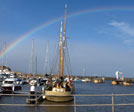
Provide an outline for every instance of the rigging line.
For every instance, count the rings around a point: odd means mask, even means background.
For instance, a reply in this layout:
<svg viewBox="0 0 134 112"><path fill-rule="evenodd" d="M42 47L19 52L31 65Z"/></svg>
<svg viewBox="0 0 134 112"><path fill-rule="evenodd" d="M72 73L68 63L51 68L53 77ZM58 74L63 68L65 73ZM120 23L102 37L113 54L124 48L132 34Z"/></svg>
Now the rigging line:
<svg viewBox="0 0 134 112"><path fill-rule="evenodd" d="M68 58L69 62L70 72L71 74L69 75L72 75L72 70L70 58L69 53L67 42L66 43L66 47Z"/></svg>
<svg viewBox="0 0 134 112"><path fill-rule="evenodd" d="M54 55L53 61L52 63L51 61L51 65L52 65L50 69L52 70L50 70L50 74L52 74L54 72L57 61L58 55ZM59 48L59 34L60 30L59 28L56 38L57 43L56 41L55 45L54 49L55 48L54 52L56 52L53 54L55 54L60 51L58 50Z"/></svg>
<svg viewBox="0 0 134 112"><path fill-rule="evenodd" d="M59 50L59 46L57 44L57 49L55 53L56 55L55 56L55 60L53 66L54 64L54 68L53 73L55 71L57 63L58 63L58 58Z"/></svg>
<svg viewBox="0 0 134 112"><path fill-rule="evenodd" d="M29 63L29 73L32 73L33 75L33 47L34 41L33 43L34 39L32 39L32 43L30 56Z"/></svg>
<svg viewBox="0 0 134 112"><path fill-rule="evenodd" d="M29 64L29 75L31 72L31 55L30 57L29 61L30 59Z"/></svg>
<svg viewBox="0 0 134 112"><path fill-rule="evenodd" d="M54 56L53 60L52 64L53 62L50 73L51 74L54 72L56 60L56 58L58 57ZM57 49L58 49L58 48L57 47ZM56 51L57 51L57 50L56 49ZM55 53L54 52L54 54L55 54Z"/></svg>
<svg viewBox="0 0 134 112"><path fill-rule="evenodd" d="M50 74L52 74L54 71L56 67L55 67L57 63L58 57L58 55L54 55L55 57L54 58L54 62L53 60L54 64L53 62ZM58 46L54 48L56 49L54 54L55 54L60 51L58 50L59 48L59 46L57 45L55 46Z"/></svg>
<svg viewBox="0 0 134 112"><path fill-rule="evenodd" d="M42 73L45 74L45 61L42 63L44 64ZM44 55L44 53L42 54ZM43 51L44 51L44 50L43 49ZM44 56L44 57L45 57L46 56ZM43 59L44 59L44 58L43 57Z"/></svg>
<svg viewBox="0 0 134 112"><path fill-rule="evenodd" d="M38 65L37 62L38 60L36 55L34 61L35 61L34 70L35 68L34 72L37 76L37 71L38 67L37 69Z"/></svg>
<svg viewBox="0 0 134 112"><path fill-rule="evenodd" d="M50 68L50 74L52 74L54 68L54 64L56 59L56 56L54 55L52 60L53 60L51 63L52 66ZM56 46L54 52L55 50L55 53L53 54L55 54L57 50L58 48L56 44L54 45Z"/></svg>
<svg viewBox="0 0 134 112"><path fill-rule="evenodd" d="M54 60L54 64L52 64L51 73L51 75L53 71L54 72L56 68L56 65L58 61L59 54L59 40L60 34L59 36L60 28L57 35L57 40L58 42L56 42L55 47L56 45L55 49L55 53L53 53L57 55L53 55L55 56ZM56 53L57 53L58 54L56 54Z"/></svg>
<svg viewBox="0 0 134 112"><path fill-rule="evenodd" d="M70 62L69 61L69 55L66 55L70 53L68 51L67 40L66 42L65 45L66 43L65 56L65 61L66 67L68 74L72 75L71 69L70 65L71 66Z"/></svg>
<svg viewBox="0 0 134 112"><path fill-rule="evenodd" d="M50 73L54 73L54 72L56 68L56 66L58 62L58 54L55 59L55 61L53 67L53 71Z"/></svg>
<svg viewBox="0 0 134 112"><path fill-rule="evenodd" d="M67 50L66 48L65 50L65 62L68 74L69 74L72 73L70 71L68 58L67 54ZM67 41L66 43L66 47L67 49ZM70 73L69 73L69 72L70 72Z"/></svg>
<svg viewBox="0 0 134 112"><path fill-rule="evenodd" d="M48 73L48 67L49 69L48 64L49 57L48 59L49 55L49 50L48 52L49 46L49 41L47 41L46 51L45 56L44 60L45 59L44 63L43 74L47 73L46 74Z"/></svg>
<svg viewBox="0 0 134 112"><path fill-rule="evenodd" d="M65 54L65 64L67 69L67 73L69 76L69 67L67 66L69 66L67 62L68 62L67 59L66 52ZM65 70L66 70L66 69L65 68Z"/></svg>

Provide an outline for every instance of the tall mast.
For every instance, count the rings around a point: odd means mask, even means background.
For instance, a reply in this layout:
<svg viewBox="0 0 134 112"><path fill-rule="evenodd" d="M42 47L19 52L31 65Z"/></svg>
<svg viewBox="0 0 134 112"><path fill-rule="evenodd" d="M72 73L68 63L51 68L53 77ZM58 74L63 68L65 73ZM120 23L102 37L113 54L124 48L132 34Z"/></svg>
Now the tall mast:
<svg viewBox="0 0 134 112"><path fill-rule="evenodd" d="M47 75L48 71L48 53L49 55L48 46L49 42L47 42L46 54L45 59L44 68L43 73L45 74L46 73Z"/></svg>
<svg viewBox="0 0 134 112"><path fill-rule="evenodd" d="M5 66L7 66L8 62L8 58L9 57L5 56Z"/></svg>
<svg viewBox="0 0 134 112"><path fill-rule="evenodd" d="M6 66L7 61L6 63L7 59L6 55L5 54L2 58L3 58L2 61L2 65L5 66ZM3 51L7 50L6 49L6 43L5 41Z"/></svg>
<svg viewBox="0 0 134 112"><path fill-rule="evenodd" d="M6 67L6 56L5 54L4 60L4 64ZM6 41L5 44L5 48L4 48L6 51Z"/></svg>
<svg viewBox="0 0 134 112"><path fill-rule="evenodd" d="M34 63L35 59L34 58L34 39L32 39L32 47L31 60L31 72L34 76L34 67L35 69Z"/></svg>
<svg viewBox="0 0 134 112"><path fill-rule="evenodd" d="M37 55L35 58L35 73L37 76Z"/></svg>
<svg viewBox="0 0 134 112"><path fill-rule="evenodd" d="M61 73L61 67L62 55L62 22L61 20L60 32L60 36L59 49L60 47L59 52L59 67L58 76L60 79Z"/></svg>
<svg viewBox="0 0 134 112"><path fill-rule="evenodd" d="M62 67L61 76L63 76L64 68L64 53L65 47L66 35L66 13L67 5L65 5L65 10L64 23L64 27L63 38L63 42L62 55L62 59L61 57L62 61Z"/></svg>

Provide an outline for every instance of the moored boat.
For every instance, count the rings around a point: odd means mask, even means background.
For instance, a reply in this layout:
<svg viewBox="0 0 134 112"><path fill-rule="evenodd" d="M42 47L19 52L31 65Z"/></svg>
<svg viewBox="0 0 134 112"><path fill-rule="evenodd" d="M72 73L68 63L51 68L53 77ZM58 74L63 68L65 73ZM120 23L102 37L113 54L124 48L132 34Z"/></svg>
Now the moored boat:
<svg viewBox="0 0 134 112"><path fill-rule="evenodd" d="M21 89L21 85L19 84L17 84L17 78L6 78L6 79L2 81L1 88L1 89L3 93L7 92L14 93L16 91L22 90Z"/></svg>
<svg viewBox="0 0 134 112"><path fill-rule="evenodd" d="M49 86L45 91L45 95L47 100L52 101L60 102L65 101L69 101L73 100L73 97L71 96L72 92L73 94L74 88L72 84L68 82L63 82L61 81L57 82L59 81L56 82L52 82L52 86Z"/></svg>
<svg viewBox="0 0 134 112"><path fill-rule="evenodd" d="M65 51L64 51L66 40L65 30L66 26L66 6L65 8L65 13L64 24L64 28L63 37L62 34L62 23L61 21L60 34L59 49L59 62L58 77L56 81L48 80L48 82L45 89L44 94L45 98L50 101L62 102L69 101L73 100L72 93L74 90L74 86L72 85L70 80L66 81L65 81L63 76L64 68L64 55Z"/></svg>

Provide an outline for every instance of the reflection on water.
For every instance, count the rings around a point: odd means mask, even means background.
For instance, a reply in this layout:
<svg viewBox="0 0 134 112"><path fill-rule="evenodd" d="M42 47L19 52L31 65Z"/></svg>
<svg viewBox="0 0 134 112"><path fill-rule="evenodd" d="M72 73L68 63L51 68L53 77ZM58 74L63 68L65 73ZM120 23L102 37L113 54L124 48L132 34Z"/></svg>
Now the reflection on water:
<svg viewBox="0 0 134 112"><path fill-rule="evenodd" d="M27 107L17 106L0 106L0 112L46 112L44 111L38 111L38 109L35 105L35 107L29 107L25 106Z"/></svg>
<svg viewBox="0 0 134 112"><path fill-rule="evenodd" d="M47 101L44 101L43 104L48 104L52 105L50 104L55 105L59 105L57 104L62 105L66 105L68 106L64 106L56 107L58 106L51 107L53 106L43 107L39 107L45 111L43 112L56 112L54 111L59 112L73 112L74 111L73 107L72 107L68 105L73 104L73 101L69 102L59 103Z"/></svg>
<svg viewBox="0 0 134 112"><path fill-rule="evenodd" d="M0 112L10 112L8 111L13 112L56 112L54 111L61 112L73 112L73 107L69 106L71 104L73 104L73 101L69 102L59 103L47 101L46 100L40 103L43 105L47 104L52 105L59 105L57 104L62 105L66 105L68 106L59 106L61 107L57 106L59 107L55 106L54 107L50 106L37 106L39 105L31 106L15 106L17 105L11 106L0 106ZM27 97L10 96L2 96L0 99L0 103L3 104L26 104L26 99Z"/></svg>

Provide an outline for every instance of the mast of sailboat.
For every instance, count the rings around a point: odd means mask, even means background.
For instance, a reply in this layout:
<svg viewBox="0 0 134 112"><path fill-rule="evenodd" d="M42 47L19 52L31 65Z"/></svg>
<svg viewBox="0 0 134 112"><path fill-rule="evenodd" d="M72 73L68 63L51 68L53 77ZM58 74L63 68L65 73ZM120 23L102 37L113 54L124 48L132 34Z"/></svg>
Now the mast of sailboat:
<svg viewBox="0 0 134 112"><path fill-rule="evenodd" d="M48 46L49 42L47 42L46 54L44 67L44 71L47 75L48 73L48 53L49 55Z"/></svg>
<svg viewBox="0 0 134 112"><path fill-rule="evenodd" d="M6 67L6 64L7 58L5 54L4 60L4 64ZM4 48L6 51L6 41L5 44L5 48Z"/></svg>
<svg viewBox="0 0 134 112"><path fill-rule="evenodd" d="M35 58L35 73L37 76L37 65L38 67L37 62L37 55Z"/></svg>
<svg viewBox="0 0 134 112"><path fill-rule="evenodd" d="M61 68L62 56L62 22L61 20L60 32L60 36L59 49L59 67L58 76L60 79L61 75Z"/></svg>
<svg viewBox="0 0 134 112"><path fill-rule="evenodd" d="M34 67L35 69L34 63L35 59L34 58L34 39L32 39L32 47L31 60L31 72L34 76Z"/></svg>
<svg viewBox="0 0 134 112"><path fill-rule="evenodd" d="M66 34L66 13L67 5L65 5L65 10L64 23L64 29L63 36L63 40L62 53L62 59L61 57L62 61L62 66L61 64L62 68L61 71L61 75L63 78L64 66L64 56L65 48Z"/></svg>
<svg viewBox="0 0 134 112"><path fill-rule="evenodd" d="M8 63L8 58L6 54L6 56L5 59L6 57L5 62L5 66L9 66L7 65Z"/></svg>
<svg viewBox="0 0 134 112"><path fill-rule="evenodd" d="M2 58L2 65L5 66L6 66L7 62L7 56L5 54ZM5 41L3 51L7 50L6 49L6 43Z"/></svg>

